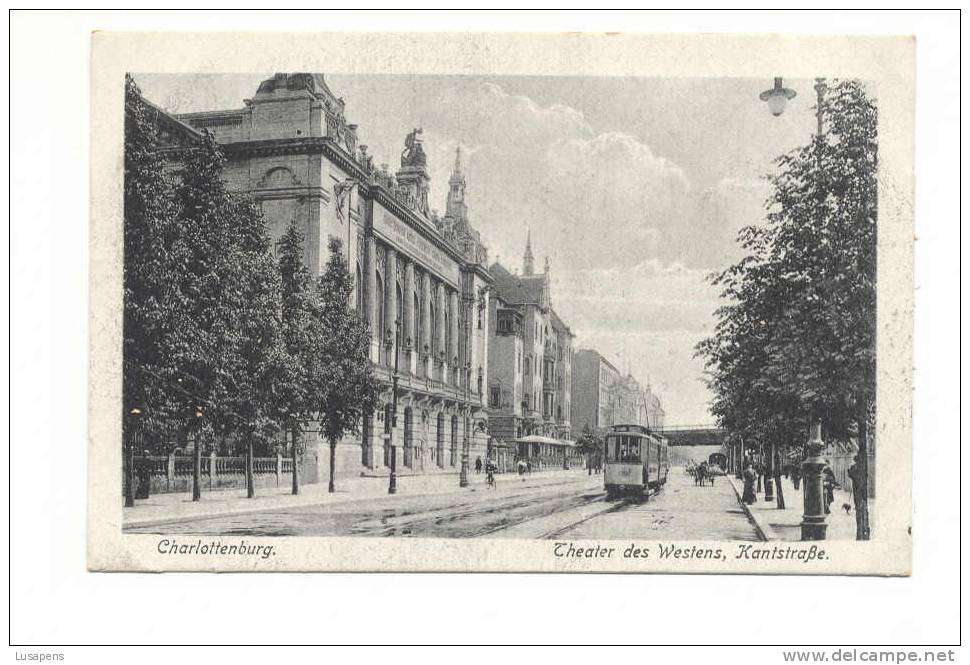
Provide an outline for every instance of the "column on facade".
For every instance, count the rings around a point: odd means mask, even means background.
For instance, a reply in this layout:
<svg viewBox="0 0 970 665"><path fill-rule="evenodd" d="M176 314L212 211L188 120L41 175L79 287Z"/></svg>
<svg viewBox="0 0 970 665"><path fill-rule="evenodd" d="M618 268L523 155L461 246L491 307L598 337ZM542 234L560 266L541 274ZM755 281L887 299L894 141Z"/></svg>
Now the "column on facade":
<svg viewBox="0 0 970 665"><path fill-rule="evenodd" d="M377 329L375 295L377 287L376 242L373 235L367 235L366 240L365 257L364 300L364 316L371 330L371 358L373 362L377 362L379 358L379 347L384 332Z"/></svg>
<svg viewBox="0 0 970 665"><path fill-rule="evenodd" d="M459 376L456 371L460 366L458 360L459 338L459 333L458 292L453 289L449 289L449 298L448 302L449 314L450 336L450 347L447 351L448 360L453 369L453 376ZM461 385L457 380L455 385Z"/></svg>
<svg viewBox="0 0 970 665"><path fill-rule="evenodd" d="M385 250L386 261L385 266L385 325L387 329L383 334L390 334L391 347L388 356L388 365L394 365L394 347L396 330L395 323L398 319L397 304L397 284L396 251L388 246Z"/></svg>
<svg viewBox="0 0 970 665"><path fill-rule="evenodd" d="M419 315L414 310L414 265L412 261L406 261L404 274L405 278L403 304L403 338L406 343L404 348L408 349L405 355L406 360L405 365L410 373L414 373L416 369L415 359L416 355L413 350L418 346L415 336L415 317Z"/></svg>
<svg viewBox="0 0 970 665"><path fill-rule="evenodd" d="M422 354L429 353L421 356L425 376L430 377L432 364L431 366L429 359L430 354L433 353L433 341L430 337L431 323L431 280L430 275L426 273L421 280L421 297L422 309L420 315L422 316L420 348Z"/></svg>
<svg viewBox="0 0 970 665"><path fill-rule="evenodd" d="M447 306L445 298L445 288L443 282L438 281L436 290L437 294L436 327L436 338L434 341L434 357L437 359L448 353L445 347L445 309ZM447 381L447 357L442 367L441 381Z"/></svg>

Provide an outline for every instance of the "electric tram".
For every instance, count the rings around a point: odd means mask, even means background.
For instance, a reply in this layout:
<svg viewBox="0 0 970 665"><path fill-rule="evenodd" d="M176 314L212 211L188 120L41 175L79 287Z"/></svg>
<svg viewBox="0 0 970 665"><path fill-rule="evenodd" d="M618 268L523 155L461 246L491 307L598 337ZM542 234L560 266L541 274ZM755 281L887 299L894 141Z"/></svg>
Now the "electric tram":
<svg viewBox="0 0 970 665"><path fill-rule="evenodd" d="M638 498L648 498L651 489L659 489L666 483L670 466L668 441L663 437L650 431L647 426L635 425L614 425L605 438L605 456L604 481L608 500L626 494L631 494Z"/></svg>

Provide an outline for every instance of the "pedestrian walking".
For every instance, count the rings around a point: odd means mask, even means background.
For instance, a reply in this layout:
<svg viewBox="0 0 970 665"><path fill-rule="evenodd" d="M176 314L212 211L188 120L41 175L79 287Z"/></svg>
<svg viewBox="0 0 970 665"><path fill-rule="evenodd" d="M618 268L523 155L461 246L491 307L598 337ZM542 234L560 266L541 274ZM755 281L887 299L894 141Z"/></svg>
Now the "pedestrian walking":
<svg viewBox="0 0 970 665"><path fill-rule="evenodd" d="M793 463L791 466L791 478L793 485L794 489L797 490L800 488L801 474L801 465L798 463Z"/></svg>
<svg viewBox="0 0 970 665"><path fill-rule="evenodd" d="M137 478L137 482L135 494L135 499L148 499L150 495L150 488L152 465L150 458L150 451L144 450L140 459L135 462L135 473Z"/></svg>
<svg viewBox="0 0 970 665"><path fill-rule="evenodd" d="M482 470L482 461L480 456L476 458L475 463L475 470L476 474L480 474Z"/></svg>
<svg viewBox="0 0 970 665"><path fill-rule="evenodd" d="M496 488L495 475L496 468L492 461L488 460L485 465L486 479L487 487Z"/></svg>
<svg viewBox="0 0 970 665"><path fill-rule="evenodd" d="M742 497L742 501L749 506L756 502L755 484L759 475L749 462L745 467L743 473L743 479L744 487Z"/></svg>
<svg viewBox="0 0 970 665"><path fill-rule="evenodd" d="M831 513L830 507L834 500L834 491L839 485L831 468L829 460L826 460L826 465L823 470L823 482L825 506L823 511L827 514Z"/></svg>

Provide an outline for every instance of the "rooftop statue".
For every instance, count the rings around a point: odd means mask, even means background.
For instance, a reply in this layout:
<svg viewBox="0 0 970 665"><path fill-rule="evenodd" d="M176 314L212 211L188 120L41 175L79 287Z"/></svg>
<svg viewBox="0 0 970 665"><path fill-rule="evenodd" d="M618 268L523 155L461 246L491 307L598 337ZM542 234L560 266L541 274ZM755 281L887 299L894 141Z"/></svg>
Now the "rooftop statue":
<svg viewBox="0 0 970 665"><path fill-rule="evenodd" d="M427 159L422 146L422 141L419 136L422 132L422 128L414 128L407 136L405 140L405 148L401 156L401 167L416 166L425 167Z"/></svg>

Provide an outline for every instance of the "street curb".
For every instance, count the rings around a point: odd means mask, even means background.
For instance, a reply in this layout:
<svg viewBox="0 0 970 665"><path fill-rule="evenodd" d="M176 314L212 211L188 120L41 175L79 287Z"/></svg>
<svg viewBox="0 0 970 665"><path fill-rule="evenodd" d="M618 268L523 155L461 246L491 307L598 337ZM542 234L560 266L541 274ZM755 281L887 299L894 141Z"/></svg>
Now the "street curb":
<svg viewBox="0 0 970 665"><path fill-rule="evenodd" d="M727 474L726 477L735 493L739 504L757 531L760 538L764 541L777 541L782 539L771 529L770 525L763 523L742 499L743 492L737 486L736 479Z"/></svg>
<svg viewBox="0 0 970 665"><path fill-rule="evenodd" d="M169 524L191 522L226 516L236 516L260 513L275 510L344 503L360 499L374 499L389 496L385 494L354 494L348 491L345 496L335 497L324 501L316 500L317 497L306 496L305 500L284 504L258 507L252 506L243 506L236 509L204 511L190 515L147 518L142 520L122 521L122 530L138 528L145 528ZM395 495L413 498L454 493L470 493L487 490L485 485L476 483L466 488L457 488L453 490L439 491L420 490L414 494L408 493ZM512 484L520 477L517 476L499 480L501 485ZM556 484L556 482L540 482L531 486L536 487ZM536 480L560 480L554 476L547 476ZM293 496L285 494L260 496ZM327 493L320 496L329 496Z"/></svg>

